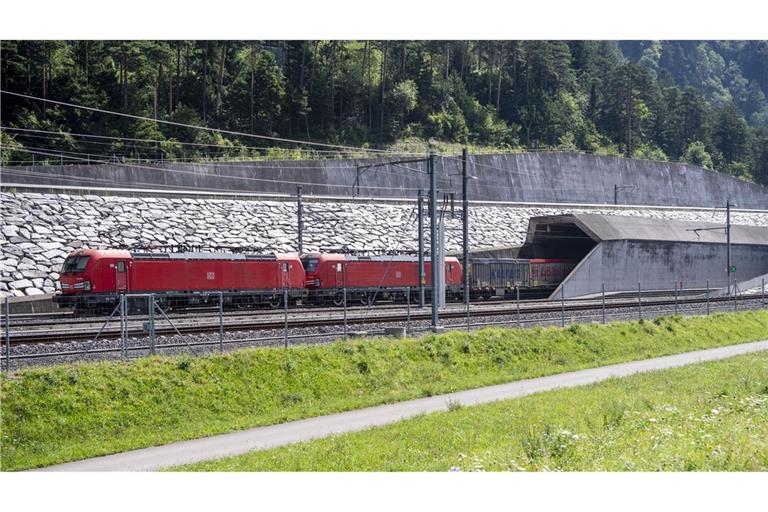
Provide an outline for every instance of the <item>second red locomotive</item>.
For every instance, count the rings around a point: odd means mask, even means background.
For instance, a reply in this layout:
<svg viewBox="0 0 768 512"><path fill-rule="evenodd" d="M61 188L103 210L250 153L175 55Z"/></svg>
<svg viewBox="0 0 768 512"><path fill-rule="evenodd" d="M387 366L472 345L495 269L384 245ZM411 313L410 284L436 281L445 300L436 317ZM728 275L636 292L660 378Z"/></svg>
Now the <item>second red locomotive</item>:
<svg viewBox="0 0 768 512"><path fill-rule="evenodd" d="M411 256L392 255L372 256L358 256L314 253L302 255L301 259L306 273L306 286L317 300L331 299L335 306L343 303L343 290L347 289L347 301L358 301L364 304L370 304L379 300L405 298L406 288L410 288L413 298L418 292L419 275L418 258ZM457 258L447 257L445 261L445 274L446 296L451 298L460 296L462 284L462 268ZM424 263L425 271L425 287L431 287L431 260L427 256Z"/></svg>

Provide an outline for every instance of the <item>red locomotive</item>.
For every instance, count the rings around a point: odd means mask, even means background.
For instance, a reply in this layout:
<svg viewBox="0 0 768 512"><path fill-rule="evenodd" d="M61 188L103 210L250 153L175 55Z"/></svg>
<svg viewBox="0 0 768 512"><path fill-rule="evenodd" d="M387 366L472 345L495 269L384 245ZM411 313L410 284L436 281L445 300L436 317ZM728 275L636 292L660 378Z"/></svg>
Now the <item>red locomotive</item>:
<svg viewBox="0 0 768 512"><path fill-rule="evenodd" d="M157 293L160 304L175 306L205 303L218 303L218 298L209 292L226 292L225 303L237 306L268 304L274 307L281 305L286 288L290 298L297 299L305 295L303 266L297 255L262 255L192 252L169 252L147 253L112 250L83 249L69 254L62 267L60 280L62 293L54 298L59 305L79 310L112 308L116 304L118 295L123 293L140 294Z"/></svg>
<svg viewBox="0 0 768 512"><path fill-rule="evenodd" d="M306 286L310 291L311 296L317 300L331 299L335 305L341 305L343 301L343 289L347 288L347 300L370 304L378 300L404 298L405 288L410 287L414 298L418 292L418 259L412 256L389 255L377 256L358 256L314 253L302 255L301 259L306 273ZM460 295L462 283L462 268L457 258L447 257L445 261L445 277L446 293L448 297ZM425 258L425 287L431 286L431 265L430 258Z"/></svg>

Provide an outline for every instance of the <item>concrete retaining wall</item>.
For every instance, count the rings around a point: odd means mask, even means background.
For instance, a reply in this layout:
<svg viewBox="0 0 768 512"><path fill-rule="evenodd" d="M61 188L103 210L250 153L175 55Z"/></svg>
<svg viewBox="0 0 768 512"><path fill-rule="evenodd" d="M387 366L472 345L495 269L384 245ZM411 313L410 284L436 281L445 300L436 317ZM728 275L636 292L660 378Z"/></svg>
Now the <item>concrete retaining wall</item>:
<svg viewBox="0 0 768 512"><path fill-rule="evenodd" d="M618 204L685 206L723 206L729 197L743 208L768 209L768 188L748 183L691 165L627 159L616 157L553 152L475 156L470 158L469 173L479 179L470 181L469 191L471 199L493 201L613 204L616 184L621 187L618 191ZM3 182L29 184L201 190L224 192L241 192L295 194L297 185L302 185L304 194L352 196L355 192L356 166L380 160L313 160L202 164L167 163L163 165L144 164L140 166L127 164L8 167L3 169ZM391 165L365 171L360 178L360 195L372 197L415 197L418 189L428 187L424 164L415 163L404 166ZM438 186L445 191L461 192L461 161L451 158L439 158L437 168L440 178Z"/></svg>
<svg viewBox="0 0 768 512"><path fill-rule="evenodd" d="M685 288L706 288L708 280L711 288L726 288L726 244L708 244L622 240L600 242L569 276L552 297L559 299L563 290L567 298L601 293L601 285L605 284L605 292L636 291L640 282L644 290L672 290L676 283ZM736 273L731 275L734 282L745 281L768 272L768 246L731 245L731 263L736 267Z"/></svg>

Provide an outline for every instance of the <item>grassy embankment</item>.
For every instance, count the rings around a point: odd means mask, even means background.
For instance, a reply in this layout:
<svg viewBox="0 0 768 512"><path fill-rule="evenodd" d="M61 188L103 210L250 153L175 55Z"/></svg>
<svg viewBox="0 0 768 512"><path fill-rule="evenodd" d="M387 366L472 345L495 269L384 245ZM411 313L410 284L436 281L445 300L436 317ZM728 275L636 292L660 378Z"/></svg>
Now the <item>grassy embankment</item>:
<svg viewBox="0 0 768 512"><path fill-rule="evenodd" d="M768 353L763 353L612 380L580 388L554 391L487 405L457 408L448 412L431 414L384 427L173 469L213 471L498 471L555 470L578 471L681 471L685 470L744 471L768 470Z"/></svg>
<svg viewBox="0 0 768 512"><path fill-rule="evenodd" d="M472 333L454 332L413 340L370 340L283 349L251 349L228 354L202 357L150 357L128 363L114 362L86 363L31 369L3 377L0 425L2 444L0 463L3 470L29 468L308 417L590 367L768 338L768 312L760 311L685 318L673 317L654 321L617 323L606 325L575 325L568 328L488 329Z"/></svg>

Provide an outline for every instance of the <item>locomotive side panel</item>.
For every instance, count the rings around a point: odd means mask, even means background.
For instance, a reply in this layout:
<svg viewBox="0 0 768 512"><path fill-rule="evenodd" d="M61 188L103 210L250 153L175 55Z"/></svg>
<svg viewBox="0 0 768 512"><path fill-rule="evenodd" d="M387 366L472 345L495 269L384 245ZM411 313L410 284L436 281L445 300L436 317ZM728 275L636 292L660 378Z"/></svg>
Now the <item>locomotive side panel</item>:
<svg viewBox="0 0 768 512"><path fill-rule="evenodd" d="M418 285L418 265L408 262L364 261L350 261L346 263L345 276L347 286L351 288L375 288L384 287L398 288Z"/></svg>
<svg viewBox="0 0 768 512"><path fill-rule="evenodd" d="M273 260L269 261L212 259L176 259L174 260L136 260L132 269L133 281L132 291L172 292L272 290L286 288L304 288L304 271L299 260Z"/></svg>

